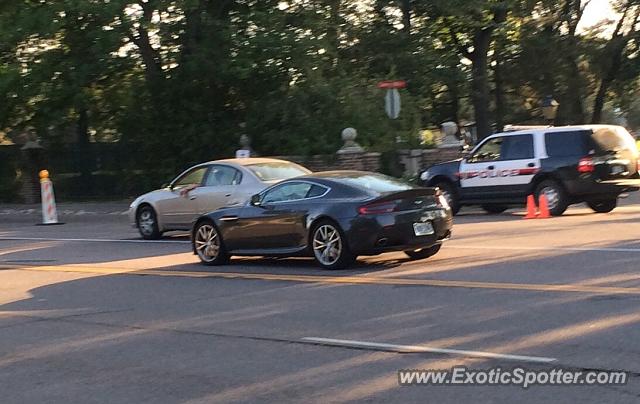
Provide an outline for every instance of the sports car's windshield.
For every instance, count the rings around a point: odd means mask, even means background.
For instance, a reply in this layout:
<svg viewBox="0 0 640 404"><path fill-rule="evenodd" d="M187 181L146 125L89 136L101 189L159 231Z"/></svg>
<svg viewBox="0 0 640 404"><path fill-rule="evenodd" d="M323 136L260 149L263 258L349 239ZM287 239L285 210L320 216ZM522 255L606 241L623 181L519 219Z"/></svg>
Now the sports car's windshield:
<svg viewBox="0 0 640 404"><path fill-rule="evenodd" d="M310 171L294 163L286 162L266 162L264 163L258 163L245 166L250 170L262 181L274 181L287 179L311 173Z"/></svg>

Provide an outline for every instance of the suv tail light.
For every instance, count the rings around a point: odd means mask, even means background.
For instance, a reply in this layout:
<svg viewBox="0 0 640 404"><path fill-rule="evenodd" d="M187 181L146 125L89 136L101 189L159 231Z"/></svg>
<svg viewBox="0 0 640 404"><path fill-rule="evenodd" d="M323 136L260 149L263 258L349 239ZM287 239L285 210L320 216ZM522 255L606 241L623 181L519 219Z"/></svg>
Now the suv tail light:
<svg viewBox="0 0 640 404"><path fill-rule="evenodd" d="M595 169L594 163L592 158L590 157L584 157L579 160L578 167L578 172L583 173L590 173L594 171Z"/></svg>
<svg viewBox="0 0 640 404"><path fill-rule="evenodd" d="M358 213L362 215L381 214L394 212L397 208L397 203L394 201L390 202L382 202L369 204L358 207Z"/></svg>

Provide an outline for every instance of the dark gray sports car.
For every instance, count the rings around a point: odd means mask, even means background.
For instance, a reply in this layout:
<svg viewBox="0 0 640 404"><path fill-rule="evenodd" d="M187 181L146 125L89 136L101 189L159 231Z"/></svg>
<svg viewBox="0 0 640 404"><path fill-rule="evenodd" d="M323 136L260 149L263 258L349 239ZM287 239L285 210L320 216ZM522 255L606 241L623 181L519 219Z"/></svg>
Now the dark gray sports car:
<svg viewBox="0 0 640 404"><path fill-rule="evenodd" d="M341 269L353 263L358 255L374 255L391 251L403 251L412 259L426 258L438 253L442 242L451 236L452 212L438 189L417 187L377 173L354 171L330 171L311 174L286 180L272 186L253 196L245 206L220 209L202 216L195 223L192 230L193 251L205 265L219 265L227 263L231 255L254 256L280 256L313 255L320 266L327 269Z"/></svg>

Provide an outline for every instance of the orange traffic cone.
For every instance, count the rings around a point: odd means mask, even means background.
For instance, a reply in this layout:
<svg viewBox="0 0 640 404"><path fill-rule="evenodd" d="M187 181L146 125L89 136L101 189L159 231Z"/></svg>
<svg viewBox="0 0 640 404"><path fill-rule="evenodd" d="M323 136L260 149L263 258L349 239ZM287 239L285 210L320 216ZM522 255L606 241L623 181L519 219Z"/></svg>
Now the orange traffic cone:
<svg viewBox="0 0 640 404"><path fill-rule="evenodd" d="M534 197L533 195L529 195L527 198L527 213L525 217L524 215L524 219L535 219L537 216L537 211L535 202Z"/></svg>
<svg viewBox="0 0 640 404"><path fill-rule="evenodd" d="M546 196L542 193L539 198L539 203L540 213L538 217L539 218L550 218L551 216L548 206L548 202Z"/></svg>

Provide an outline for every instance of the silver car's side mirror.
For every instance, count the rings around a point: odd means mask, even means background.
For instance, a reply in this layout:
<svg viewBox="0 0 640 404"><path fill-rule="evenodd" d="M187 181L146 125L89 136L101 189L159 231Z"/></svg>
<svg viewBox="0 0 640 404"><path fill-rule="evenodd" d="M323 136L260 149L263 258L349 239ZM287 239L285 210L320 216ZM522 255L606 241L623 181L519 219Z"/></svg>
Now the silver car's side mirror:
<svg viewBox="0 0 640 404"><path fill-rule="evenodd" d="M250 204L253 206L260 206L260 203L261 199L260 194L254 194L251 198L250 200Z"/></svg>

